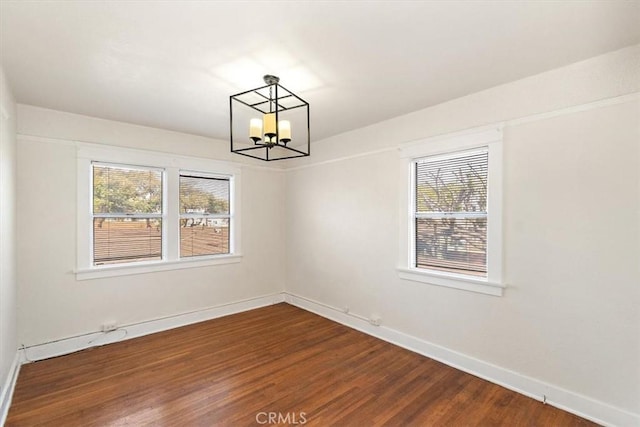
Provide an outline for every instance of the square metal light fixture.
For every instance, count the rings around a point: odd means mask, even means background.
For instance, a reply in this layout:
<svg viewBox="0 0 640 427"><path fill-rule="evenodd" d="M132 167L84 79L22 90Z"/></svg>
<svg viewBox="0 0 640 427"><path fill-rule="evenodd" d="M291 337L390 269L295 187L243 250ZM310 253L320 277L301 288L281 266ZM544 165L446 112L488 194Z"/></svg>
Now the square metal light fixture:
<svg viewBox="0 0 640 427"><path fill-rule="evenodd" d="M310 146L309 104L301 98L279 84L279 78L272 75L264 75L264 81L267 85L230 96L230 136L231 152L266 161L271 161L310 156Z"/></svg>

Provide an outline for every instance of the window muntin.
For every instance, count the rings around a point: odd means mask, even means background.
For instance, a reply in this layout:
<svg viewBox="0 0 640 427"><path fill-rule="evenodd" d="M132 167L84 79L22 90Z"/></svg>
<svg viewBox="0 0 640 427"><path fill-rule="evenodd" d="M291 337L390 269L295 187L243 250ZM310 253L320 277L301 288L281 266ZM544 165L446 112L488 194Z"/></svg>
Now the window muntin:
<svg viewBox="0 0 640 427"><path fill-rule="evenodd" d="M180 221L180 257L190 257L210 255L230 254L230 229L232 225L230 192L231 188L230 177L215 177L182 172L179 177Z"/></svg>
<svg viewBox="0 0 640 427"><path fill-rule="evenodd" d="M488 148L484 148L444 155L424 157L414 160L413 214L415 250L413 264L416 268L487 278L487 238Z"/></svg>
<svg viewBox="0 0 640 427"><path fill-rule="evenodd" d="M163 173L162 169L111 164L92 163L92 224L93 235L92 262L94 266L145 261L161 260L163 256L162 250L163 186Z"/></svg>

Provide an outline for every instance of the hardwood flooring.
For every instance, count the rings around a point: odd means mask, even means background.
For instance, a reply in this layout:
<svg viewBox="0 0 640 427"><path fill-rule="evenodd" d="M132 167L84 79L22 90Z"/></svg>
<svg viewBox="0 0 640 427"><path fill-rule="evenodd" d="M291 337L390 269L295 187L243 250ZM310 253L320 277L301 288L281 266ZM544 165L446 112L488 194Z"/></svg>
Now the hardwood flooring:
<svg viewBox="0 0 640 427"><path fill-rule="evenodd" d="M588 421L424 357L286 304L280 304L26 365L21 368L6 426L208 426L291 425L328 426L574 426L593 425Z"/></svg>

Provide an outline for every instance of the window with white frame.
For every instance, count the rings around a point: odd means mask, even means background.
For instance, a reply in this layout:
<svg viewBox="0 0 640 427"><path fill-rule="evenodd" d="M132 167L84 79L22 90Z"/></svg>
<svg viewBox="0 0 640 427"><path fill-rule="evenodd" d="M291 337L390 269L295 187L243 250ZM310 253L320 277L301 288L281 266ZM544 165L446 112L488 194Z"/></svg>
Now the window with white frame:
<svg viewBox="0 0 640 427"><path fill-rule="evenodd" d="M214 176L208 176L191 172L181 172L179 186L180 196L180 257L187 257L220 254L228 254L230 249L230 228L231 224L230 207L230 177Z"/></svg>
<svg viewBox="0 0 640 427"><path fill-rule="evenodd" d="M240 169L231 163L170 154L85 143L78 143L78 200L77 267L75 271L77 280L240 262L241 256L239 197Z"/></svg>
<svg viewBox="0 0 640 427"><path fill-rule="evenodd" d="M479 149L448 154L424 157L414 161L413 207L415 255L413 262L415 267L453 273L485 277L487 272L486 254L487 246L487 193L488 171L488 149L484 147Z"/></svg>
<svg viewBox="0 0 640 427"><path fill-rule="evenodd" d="M457 134L425 140L403 146L401 151L405 161L403 168L408 168L409 186L408 199L403 199L409 211L406 225L408 232L401 240L402 251L406 264L399 267L400 278L494 295L502 295L502 232L502 131L494 128Z"/></svg>
<svg viewBox="0 0 640 427"><path fill-rule="evenodd" d="M162 260L163 183L163 170L155 168L94 163L92 165L92 191L93 265L100 265L155 260Z"/></svg>

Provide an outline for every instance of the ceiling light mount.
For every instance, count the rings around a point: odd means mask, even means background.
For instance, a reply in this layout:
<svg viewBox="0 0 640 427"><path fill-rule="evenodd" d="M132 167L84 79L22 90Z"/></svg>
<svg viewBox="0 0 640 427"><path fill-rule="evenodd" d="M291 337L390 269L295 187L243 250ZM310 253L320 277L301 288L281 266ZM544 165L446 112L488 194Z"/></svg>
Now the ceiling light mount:
<svg viewBox="0 0 640 427"><path fill-rule="evenodd" d="M266 161L282 160L286 159L310 156L310 146L309 104L301 98L279 84L279 77L267 74L262 77L266 85L230 96L230 136L231 152ZM292 136L295 129L295 138Z"/></svg>
<svg viewBox="0 0 640 427"><path fill-rule="evenodd" d="M268 75L264 75L263 78L264 82L268 85L271 85L278 84L280 80L280 78L276 76L267 74Z"/></svg>

